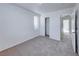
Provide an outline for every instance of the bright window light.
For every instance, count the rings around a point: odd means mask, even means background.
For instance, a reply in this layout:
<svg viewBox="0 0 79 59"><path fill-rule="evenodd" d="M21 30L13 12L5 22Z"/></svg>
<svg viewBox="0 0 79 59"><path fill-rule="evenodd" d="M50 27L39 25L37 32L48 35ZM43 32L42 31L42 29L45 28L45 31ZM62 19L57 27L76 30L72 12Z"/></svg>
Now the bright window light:
<svg viewBox="0 0 79 59"><path fill-rule="evenodd" d="M37 30L38 28L38 16L34 16L34 29Z"/></svg>
<svg viewBox="0 0 79 59"><path fill-rule="evenodd" d="M64 20L63 23L63 31L67 33L69 33L69 20Z"/></svg>

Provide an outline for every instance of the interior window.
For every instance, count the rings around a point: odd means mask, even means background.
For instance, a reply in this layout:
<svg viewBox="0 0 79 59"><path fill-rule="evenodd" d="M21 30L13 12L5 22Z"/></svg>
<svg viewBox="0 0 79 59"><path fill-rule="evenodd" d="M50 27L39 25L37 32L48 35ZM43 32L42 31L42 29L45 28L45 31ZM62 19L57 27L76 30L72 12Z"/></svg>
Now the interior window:
<svg viewBox="0 0 79 59"><path fill-rule="evenodd" d="M34 29L37 30L38 28L38 16L34 16Z"/></svg>

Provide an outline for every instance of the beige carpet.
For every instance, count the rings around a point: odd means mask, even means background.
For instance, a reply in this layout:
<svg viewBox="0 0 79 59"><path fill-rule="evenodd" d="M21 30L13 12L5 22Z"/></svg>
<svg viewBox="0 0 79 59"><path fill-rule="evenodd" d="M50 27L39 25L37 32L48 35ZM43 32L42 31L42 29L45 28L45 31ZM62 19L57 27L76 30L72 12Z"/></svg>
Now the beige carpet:
<svg viewBox="0 0 79 59"><path fill-rule="evenodd" d="M8 56L73 56L76 54L73 52L72 43L71 39L67 38L64 38L64 39L60 41L56 41L47 37L39 36L37 37L32 39L28 41L14 47L6 50L0 53L0 55L5 56L3 55Z"/></svg>

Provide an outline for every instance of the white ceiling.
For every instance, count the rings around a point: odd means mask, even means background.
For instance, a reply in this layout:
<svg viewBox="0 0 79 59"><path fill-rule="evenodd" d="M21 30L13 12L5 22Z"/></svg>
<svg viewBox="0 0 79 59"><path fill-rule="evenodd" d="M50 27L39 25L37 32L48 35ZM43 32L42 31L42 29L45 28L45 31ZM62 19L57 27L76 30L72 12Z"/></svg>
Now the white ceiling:
<svg viewBox="0 0 79 59"><path fill-rule="evenodd" d="M75 6L75 3L19 3L16 5L18 5L31 11L41 14L55 11L68 8L71 8Z"/></svg>

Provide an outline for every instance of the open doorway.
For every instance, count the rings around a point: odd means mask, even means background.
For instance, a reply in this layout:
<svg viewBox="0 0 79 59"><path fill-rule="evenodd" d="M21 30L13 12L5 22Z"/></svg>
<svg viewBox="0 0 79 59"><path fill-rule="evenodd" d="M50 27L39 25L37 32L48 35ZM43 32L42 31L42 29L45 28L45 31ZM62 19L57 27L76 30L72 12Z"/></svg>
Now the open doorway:
<svg viewBox="0 0 79 59"><path fill-rule="evenodd" d="M46 17L45 20L45 36L48 37L49 37L49 17Z"/></svg>
<svg viewBox="0 0 79 59"><path fill-rule="evenodd" d="M71 37L71 16L67 15L68 16L61 17L61 29L60 27L61 33L61 40L66 39L70 39Z"/></svg>
<svg viewBox="0 0 79 59"><path fill-rule="evenodd" d="M77 54L78 54L78 38L77 40L78 36L78 32L77 34L78 30L77 29L78 25L77 27L78 23L76 22L78 22L77 18L78 18L77 14L77 10L75 14L75 19L73 18L72 20L71 16L67 15L68 16L61 17L60 21L61 23L61 29L60 27L61 33L61 40L64 40L64 38L68 39L70 38L71 39L73 47L74 52ZM68 38L68 37L69 37L69 38Z"/></svg>

